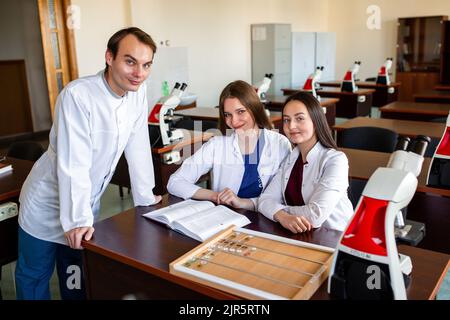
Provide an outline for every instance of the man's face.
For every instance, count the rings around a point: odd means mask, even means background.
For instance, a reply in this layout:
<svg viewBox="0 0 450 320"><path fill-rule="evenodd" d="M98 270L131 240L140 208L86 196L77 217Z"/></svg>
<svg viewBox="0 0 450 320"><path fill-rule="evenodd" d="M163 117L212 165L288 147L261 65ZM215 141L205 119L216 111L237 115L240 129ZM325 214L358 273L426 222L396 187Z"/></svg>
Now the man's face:
<svg viewBox="0 0 450 320"><path fill-rule="evenodd" d="M149 46L139 41L135 36L130 34L124 37L120 42L118 51L116 56L114 59L111 52L107 50L105 57L108 65L108 70L106 78L112 90L117 94L122 96L128 91L137 91L142 83L146 80L149 75L151 66L153 61L153 51Z"/></svg>

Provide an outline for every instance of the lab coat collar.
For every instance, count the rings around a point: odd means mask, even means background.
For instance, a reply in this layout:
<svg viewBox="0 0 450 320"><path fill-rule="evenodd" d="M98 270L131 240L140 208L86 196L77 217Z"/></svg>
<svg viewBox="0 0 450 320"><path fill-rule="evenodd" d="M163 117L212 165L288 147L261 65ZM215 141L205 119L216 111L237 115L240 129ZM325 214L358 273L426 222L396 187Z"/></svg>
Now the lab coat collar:
<svg viewBox="0 0 450 320"><path fill-rule="evenodd" d="M321 152L324 148L318 140L316 143L306 156L306 162L308 163L312 163L319 157ZM297 160L298 156L300 155L300 151L298 146L296 146L291 153L289 157L289 165Z"/></svg>
<svg viewBox="0 0 450 320"><path fill-rule="evenodd" d="M126 97L128 93L127 91L124 95L125 96L121 96L115 93L111 88L106 79L105 75L105 71L103 70L98 73L101 76L103 84L104 84L106 88L108 93L111 94L112 97L118 99L122 99Z"/></svg>
<svg viewBox="0 0 450 320"><path fill-rule="evenodd" d="M260 127L260 135L264 133L264 141L265 145L262 151L262 153L267 153L269 160L270 158L272 148L271 145L271 141L268 136L267 130L263 128L262 130ZM231 136L233 140L233 153L237 156L243 161L242 158L242 154L239 147L238 138L237 134L234 130Z"/></svg>
<svg viewBox="0 0 450 320"><path fill-rule="evenodd" d="M315 145L313 147L308 153L306 157L306 161L307 163L311 163L315 161L319 156L321 152L324 148L318 140Z"/></svg>

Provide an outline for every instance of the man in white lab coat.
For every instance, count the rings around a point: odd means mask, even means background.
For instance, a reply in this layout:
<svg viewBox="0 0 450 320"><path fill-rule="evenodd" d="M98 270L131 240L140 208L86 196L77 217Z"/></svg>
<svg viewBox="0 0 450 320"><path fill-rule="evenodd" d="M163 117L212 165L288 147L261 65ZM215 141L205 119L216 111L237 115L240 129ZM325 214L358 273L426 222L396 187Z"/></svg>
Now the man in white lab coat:
<svg viewBox="0 0 450 320"><path fill-rule="evenodd" d="M98 74L78 79L68 84L60 94L56 103L54 123L51 129L48 149L36 163L25 182L20 195L19 232L19 255L15 274L18 299L50 299L49 280L56 264L62 299L84 299L85 293L81 267L81 239L90 240L94 231L93 224L98 215L100 198L111 179L120 156L124 151L128 164L135 206L157 204L162 198L153 194L152 190L155 185L147 122L148 110L145 81L150 72L156 45L150 36L138 28L128 28L119 31L110 38L105 56L106 68Z"/></svg>

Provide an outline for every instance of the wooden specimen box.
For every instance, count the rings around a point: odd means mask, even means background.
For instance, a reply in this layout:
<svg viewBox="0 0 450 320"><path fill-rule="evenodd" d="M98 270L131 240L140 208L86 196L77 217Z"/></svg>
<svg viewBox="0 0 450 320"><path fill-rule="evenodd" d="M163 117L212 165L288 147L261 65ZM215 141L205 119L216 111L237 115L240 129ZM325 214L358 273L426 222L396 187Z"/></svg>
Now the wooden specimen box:
<svg viewBox="0 0 450 320"><path fill-rule="evenodd" d="M309 299L327 278L332 260L334 249L242 228L231 226L201 244L170 264L170 272L184 278L231 293L237 296L248 299Z"/></svg>

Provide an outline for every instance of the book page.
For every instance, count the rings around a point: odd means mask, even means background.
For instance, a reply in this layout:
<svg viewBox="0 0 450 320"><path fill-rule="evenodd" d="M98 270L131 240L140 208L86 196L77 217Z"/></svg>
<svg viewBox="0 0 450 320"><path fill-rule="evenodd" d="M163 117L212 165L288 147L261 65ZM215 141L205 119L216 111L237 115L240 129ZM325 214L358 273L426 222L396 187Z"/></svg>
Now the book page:
<svg viewBox="0 0 450 320"><path fill-rule="evenodd" d="M202 211L174 222L173 227L183 233L199 241L203 241L220 231L231 225L235 225L239 227L242 227L250 223L250 220L245 216L235 212L232 210L224 206L219 206Z"/></svg>
<svg viewBox="0 0 450 320"><path fill-rule="evenodd" d="M209 208L213 208L214 206L213 202L205 201L186 200L179 203L160 209L144 214L143 216L169 225L170 226L174 221L197 213L205 210Z"/></svg>

